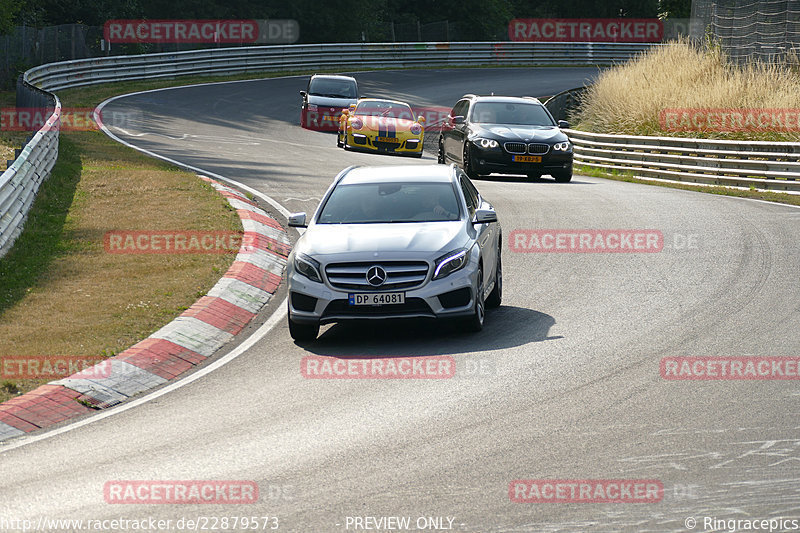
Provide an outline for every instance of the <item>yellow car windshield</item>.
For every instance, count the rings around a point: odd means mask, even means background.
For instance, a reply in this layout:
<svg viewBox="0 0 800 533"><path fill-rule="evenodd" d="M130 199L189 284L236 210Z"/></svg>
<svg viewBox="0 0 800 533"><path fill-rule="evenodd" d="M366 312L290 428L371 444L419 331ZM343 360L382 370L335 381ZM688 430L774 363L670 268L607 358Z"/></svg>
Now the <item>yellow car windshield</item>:
<svg viewBox="0 0 800 533"><path fill-rule="evenodd" d="M398 118L400 119L413 120L413 114L411 109L408 105L402 104L383 102L363 102L357 105L354 115Z"/></svg>

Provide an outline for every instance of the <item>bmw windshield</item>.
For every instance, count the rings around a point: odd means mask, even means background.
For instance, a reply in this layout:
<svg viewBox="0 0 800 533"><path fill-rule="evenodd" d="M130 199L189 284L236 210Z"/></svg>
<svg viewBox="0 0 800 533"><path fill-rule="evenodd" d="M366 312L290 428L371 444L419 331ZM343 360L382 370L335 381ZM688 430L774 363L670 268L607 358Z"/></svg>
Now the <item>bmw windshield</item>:
<svg viewBox="0 0 800 533"><path fill-rule="evenodd" d="M422 182L402 183L394 183L371 183L341 184L336 187L326 202L317 220L317 224L357 224L454 221L460 218L459 200L451 183L426 183Z"/></svg>
<svg viewBox="0 0 800 533"><path fill-rule="evenodd" d="M527 104L499 102L480 102L475 104L472 114L472 122L476 123L485 124L521 125L540 126L556 126L542 105L534 104Z"/></svg>

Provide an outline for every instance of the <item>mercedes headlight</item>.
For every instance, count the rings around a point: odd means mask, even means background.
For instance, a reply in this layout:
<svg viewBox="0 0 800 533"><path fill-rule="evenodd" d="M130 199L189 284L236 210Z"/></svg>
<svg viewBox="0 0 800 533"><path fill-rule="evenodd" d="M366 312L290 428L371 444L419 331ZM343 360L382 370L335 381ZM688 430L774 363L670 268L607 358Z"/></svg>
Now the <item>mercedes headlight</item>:
<svg viewBox="0 0 800 533"><path fill-rule="evenodd" d="M434 280L443 278L463 268L467 263L469 259L469 250L465 249L459 249L461 250L456 250L442 256L436 260L434 274L432 279Z"/></svg>
<svg viewBox="0 0 800 533"><path fill-rule="evenodd" d="M321 283L322 281L320 271L320 263L314 259L304 254L296 254L294 262L295 270L304 276L313 281Z"/></svg>

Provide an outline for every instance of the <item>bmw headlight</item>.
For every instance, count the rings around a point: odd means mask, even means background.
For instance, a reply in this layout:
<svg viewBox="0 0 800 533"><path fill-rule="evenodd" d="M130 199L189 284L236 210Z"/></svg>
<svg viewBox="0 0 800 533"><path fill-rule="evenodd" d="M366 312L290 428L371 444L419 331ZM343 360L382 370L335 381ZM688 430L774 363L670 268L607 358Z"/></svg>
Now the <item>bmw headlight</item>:
<svg viewBox="0 0 800 533"><path fill-rule="evenodd" d="M570 142L560 142L553 145L553 149L556 151L568 151L572 148Z"/></svg>
<svg viewBox="0 0 800 533"><path fill-rule="evenodd" d="M496 140L492 139L482 138L477 138L473 140L474 144L484 149L491 149L498 148L499 144Z"/></svg>
<svg viewBox="0 0 800 533"><path fill-rule="evenodd" d="M294 262L295 270L299 273L313 281L322 283L319 267L320 269L320 263L314 259L304 254L296 254Z"/></svg>
<svg viewBox="0 0 800 533"><path fill-rule="evenodd" d="M434 274L432 279L434 280L443 278L463 268L467 263L469 259L469 250L465 249L459 249L461 250L456 250L442 256L436 260Z"/></svg>

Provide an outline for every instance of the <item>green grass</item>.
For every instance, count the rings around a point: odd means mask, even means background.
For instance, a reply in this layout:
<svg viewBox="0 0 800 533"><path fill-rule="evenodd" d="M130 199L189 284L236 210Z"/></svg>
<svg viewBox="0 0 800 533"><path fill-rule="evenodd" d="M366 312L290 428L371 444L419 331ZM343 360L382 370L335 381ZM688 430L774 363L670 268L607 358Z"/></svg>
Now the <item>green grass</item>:
<svg viewBox="0 0 800 533"><path fill-rule="evenodd" d="M69 251L69 245L61 237L68 212L73 202L77 186L81 176L81 159L77 146L65 136L61 136L59 147L59 156L49 178L42 183L30 211L23 231L8 254L0 260L0 314L21 300L47 269L54 257Z"/></svg>
<svg viewBox="0 0 800 533"><path fill-rule="evenodd" d="M241 232L241 224L235 210L212 187L192 174L117 143L99 131L61 132L59 158L48 179L41 185L21 234L7 255L0 259L0 365L5 356L69 355L97 359L120 353L173 319L209 290L234 260L234 254L120 255L106 253L102 238L109 230L217 230ZM52 378L6 380L0 387L0 402L31 390ZM79 91L81 106L94 107L100 100L93 100ZM65 107L78 107L69 94L58 93ZM8 93L0 93L4 102L12 99ZM113 86L103 89L114 94Z"/></svg>
<svg viewBox="0 0 800 533"><path fill-rule="evenodd" d="M631 173L614 169L606 170L576 164L574 168L576 174L596 177L639 184L663 187L728 196L761 200L792 205L800 205L800 195L793 195L769 191L748 190L725 187L666 182L637 178Z"/></svg>

